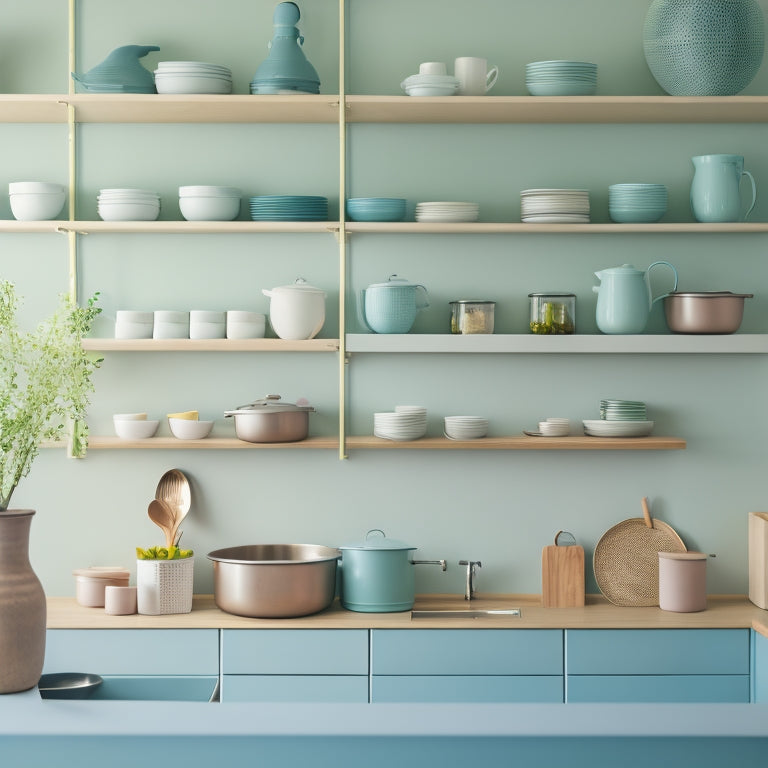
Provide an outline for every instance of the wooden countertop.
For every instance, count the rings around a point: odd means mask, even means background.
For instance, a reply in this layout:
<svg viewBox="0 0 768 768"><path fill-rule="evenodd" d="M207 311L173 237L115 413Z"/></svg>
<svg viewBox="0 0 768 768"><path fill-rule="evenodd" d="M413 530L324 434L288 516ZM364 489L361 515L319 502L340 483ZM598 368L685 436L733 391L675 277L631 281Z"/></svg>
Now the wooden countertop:
<svg viewBox="0 0 768 768"><path fill-rule="evenodd" d="M673 613L654 607L635 608L614 606L601 596L588 595L584 608L543 608L540 595L481 595L469 604L457 595L419 595L414 608L421 610L448 610L521 608L521 617L498 616L477 618L426 618L412 619L410 611L395 613L358 613L343 609L337 601L325 611L306 617L283 619L260 619L235 616L216 608L212 594L194 596L192 613L154 616L143 615L109 616L100 608L81 607L72 597L49 597L47 625L49 629L146 629L151 628L194 629L198 628L227 629L267 628L298 629L417 629L448 628L587 629L753 628L768 638L768 613L754 605L743 595L711 595L705 611L694 613Z"/></svg>

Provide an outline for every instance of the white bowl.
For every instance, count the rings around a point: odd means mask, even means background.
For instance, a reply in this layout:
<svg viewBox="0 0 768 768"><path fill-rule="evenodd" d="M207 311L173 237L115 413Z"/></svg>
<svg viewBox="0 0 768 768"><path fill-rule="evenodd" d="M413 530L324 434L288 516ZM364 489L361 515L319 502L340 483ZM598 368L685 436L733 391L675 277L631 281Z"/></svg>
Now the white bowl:
<svg viewBox="0 0 768 768"><path fill-rule="evenodd" d="M179 201L179 207L184 218L189 221L232 221L239 215L241 202L240 197L208 196L180 196Z"/></svg>
<svg viewBox="0 0 768 768"><path fill-rule="evenodd" d="M62 185L56 183L40 182L11 182L8 186L9 194L26 193L60 193L66 191Z"/></svg>
<svg viewBox="0 0 768 768"><path fill-rule="evenodd" d="M424 85L422 86L409 86L405 89L408 96L421 97L452 96L456 94L456 88L452 86Z"/></svg>
<svg viewBox="0 0 768 768"><path fill-rule="evenodd" d="M159 424L159 420L121 419L113 419L115 431L118 437L131 440L146 439L153 437L157 430Z"/></svg>
<svg viewBox="0 0 768 768"><path fill-rule="evenodd" d="M264 338L266 330L266 315L249 311L231 310L226 312L226 338L233 339Z"/></svg>
<svg viewBox="0 0 768 768"><path fill-rule="evenodd" d="M59 192L37 192L11 193L9 197L11 210L16 220L28 221L53 220L62 212L65 200L65 190L61 187Z"/></svg>
<svg viewBox="0 0 768 768"><path fill-rule="evenodd" d="M229 94L232 90L232 81L226 78L200 75L164 74L157 72L155 76L156 89L159 94Z"/></svg>
<svg viewBox="0 0 768 768"><path fill-rule="evenodd" d="M98 206L98 212L103 221L152 221L158 218L160 208L159 204L148 203L100 202Z"/></svg>
<svg viewBox="0 0 768 768"><path fill-rule="evenodd" d="M206 438L211 432L214 422L210 421L196 420L173 418L168 419L170 429L173 435L179 439L185 440Z"/></svg>

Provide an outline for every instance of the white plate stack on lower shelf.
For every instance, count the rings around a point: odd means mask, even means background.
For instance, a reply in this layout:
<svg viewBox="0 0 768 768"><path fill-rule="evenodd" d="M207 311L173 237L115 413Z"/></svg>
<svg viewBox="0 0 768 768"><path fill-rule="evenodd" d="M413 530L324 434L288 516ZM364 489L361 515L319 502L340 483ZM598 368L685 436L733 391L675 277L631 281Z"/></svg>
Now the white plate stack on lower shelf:
<svg viewBox="0 0 768 768"><path fill-rule="evenodd" d="M563 189L539 188L521 191L521 220L526 223L590 223L590 208L589 191L581 189Z"/></svg>
<svg viewBox="0 0 768 768"><path fill-rule="evenodd" d="M417 222L473 222L479 219L479 204L472 202L421 202L416 204L415 218Z"/></svg>
<svg viewBox="0 0 768 768"><path fill-rule="evenodd" d="M426 408L419 406L402 406L395 406L394 412L380 412L374 413L374 436L390 440L401 441L414 440L425 436L427 428L426 415Z"/></svg>
<svg viewBox="0 0 768 768"><path fill-rule="evenodd" d="M583 420L585 435L608 437L638 437L650 435L654 425L654 421L648 421L646 417L646 406L644 402L613 399L605 399L600 401L600 420Z"/></svg>

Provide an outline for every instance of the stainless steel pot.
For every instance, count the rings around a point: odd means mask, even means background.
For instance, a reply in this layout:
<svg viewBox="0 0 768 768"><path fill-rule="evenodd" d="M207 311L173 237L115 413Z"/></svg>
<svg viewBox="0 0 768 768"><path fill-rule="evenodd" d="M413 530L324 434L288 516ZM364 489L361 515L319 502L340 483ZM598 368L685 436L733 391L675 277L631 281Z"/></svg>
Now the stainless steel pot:
<svg viewBox="0 0 768 768"><path fill-rule="evenodd" d="M322 611L331 604L335 596L337 562L341 555L338 549L320 545L292 544L270 544L237 546L213 551L206 556L213 561L214 575L214 597L216 605L222 610L236 615L259 618L283 618L304 616Z"/></svg>
<svg viewBox="0 0 768 768"><path fill-rule="evenodd" d="M314 407L282 402L279 395L267 395L266 397L249 404L240 406L235 410L225 411L225 417L234 417L236 436L242 440L254 443L296 442L305 439L308 434L308 414L315 411Z"/></svg>
<svg viewBox="0 0 768 768"><path fill-rule="evenodd" d="M736 332L739 328L743 318L744 302L745 298L752 298L754 294L736 294L729 291L709 291L705 292L675 292L667 294L664 298L664 309L667 323L671 332L689 334L728 334Z"/></svg>

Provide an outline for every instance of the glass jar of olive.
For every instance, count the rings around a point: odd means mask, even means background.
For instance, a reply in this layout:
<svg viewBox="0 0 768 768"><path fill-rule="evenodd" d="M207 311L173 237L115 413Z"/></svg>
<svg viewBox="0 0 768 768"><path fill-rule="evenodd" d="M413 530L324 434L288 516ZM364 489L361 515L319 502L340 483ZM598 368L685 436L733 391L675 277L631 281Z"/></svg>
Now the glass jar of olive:
<svg viewBox="0 0 768 768"><path fill-rule="evenodd" d="M547 292L543 293L530 293L530 331L535 334L575 334L575 314L576 298L575 294L569 293Z"/></svg>

